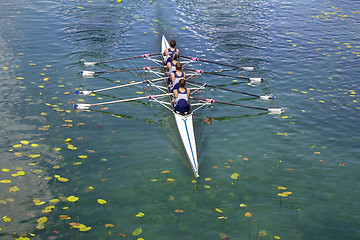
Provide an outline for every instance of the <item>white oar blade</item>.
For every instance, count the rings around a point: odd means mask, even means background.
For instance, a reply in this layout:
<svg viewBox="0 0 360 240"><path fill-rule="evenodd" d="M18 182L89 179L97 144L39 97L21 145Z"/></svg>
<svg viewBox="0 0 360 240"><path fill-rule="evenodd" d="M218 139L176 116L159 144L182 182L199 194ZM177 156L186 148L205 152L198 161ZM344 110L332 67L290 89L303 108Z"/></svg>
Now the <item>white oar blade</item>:
<svg viewBox="0 0 360 240"><path fill-rule="evenodd" d="M94 71L81 71L81 75L84 77L93 77L95 73Z"/></svg>
<svg viewBox="0 0 360 240"><path fill-rule="evenodd" d="M247 71L251 71L255 70L255 67L243 67L243 69Z"/></svg>
<svg viewBox="0 0 360 240"><path fill-rule="evenodd" d="M81 95L88 95L92 94L92 91L88 91L84 90L85 91L76 91L76 94Z"/></svg>
<svg viewBox="0 0 360 240"><path fill-rule="evenodd" d="M88 62L84 61L83 64L83 65L87 67L89 66L93 66L98 63L96 62Z"/></svg>
<svg viewBox="0 0 360 240"><path fill-rule="evenodd" d="M269 114L280 114L284 113L284 109L282 108L271 108L269 109L268 110Z"/></svg>
<svg viewBox="0 0 360 240"><path fill-rule="evenodd" d="M274 100L275 98L275 96L267 95L263 95L265 96L260 96L260 99L265 100Z"/></svg>
<svg viewBox="0 0 360 240"><path fill-rule="evenodd" d="M91 104L74 104L73 107L75 110L86 110L90 108L91 106Z"/></svg>
<svg viewBox="0 0 360 240"><path fill-rule="evenodd" d="M250 78L250 81L256 83L261 83L263 80L263 78Z"/></svg>

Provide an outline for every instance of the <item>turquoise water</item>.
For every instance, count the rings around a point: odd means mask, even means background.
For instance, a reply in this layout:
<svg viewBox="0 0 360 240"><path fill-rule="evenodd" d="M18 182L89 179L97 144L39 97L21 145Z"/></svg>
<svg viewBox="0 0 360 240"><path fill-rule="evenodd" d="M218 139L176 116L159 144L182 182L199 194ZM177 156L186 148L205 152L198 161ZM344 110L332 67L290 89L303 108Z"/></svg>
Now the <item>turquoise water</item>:
<svg viewBox="0 0 360 240"><path fill-rule="evenodd" d="M359 239L359 154L359 86L358 81L360 56L359 33L360 7L357 1L203 1L70 1L17 0L0 2L1 29L0 34L0 120L0 165L0 239L30 238L39 239ZM101 74L93 78L83 78L78 72L85 70L98 71L155 66L142 58L88 67L83 66L80 60L101 61L158 52L162 34L176 40L183 55L242 66L255 66L257 71L236 70L200 62L188 67L210 71L223 70L223 74L265 78L261 84L212 75L203 75L195 80L260 95L271 94L276 96L276 101L264 101L230 92L207 91L196 96L263 108L284 107L285 113L281 115L270 115L258 110L216 104L194 113L194 122L200 168L200 178L195 182L174 126L174 120L170 112L154 103L142 102L107 105L85 113L72 110L72 103L93 103L143 95L143 85L110 91L94 96L80 96L74 93L80 89L94 90L155 77L141 72L125 72Z"/></svg>

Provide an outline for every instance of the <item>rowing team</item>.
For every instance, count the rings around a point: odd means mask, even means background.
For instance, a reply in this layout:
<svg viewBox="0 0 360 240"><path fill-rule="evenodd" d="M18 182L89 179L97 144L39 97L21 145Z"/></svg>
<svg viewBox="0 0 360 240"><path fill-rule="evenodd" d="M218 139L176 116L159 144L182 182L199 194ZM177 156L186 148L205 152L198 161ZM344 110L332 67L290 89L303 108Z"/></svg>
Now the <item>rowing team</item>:
<svg viewBox="0 0 360 240"><path fill-rule="evenodd" d="M168 85L170 86L170 90L174 95L175 101L174 106L175 110L181 113L189 112L190 109L189 104L190 90L185 88L186 83L185 72L182 71L182 64L178 61L179 55L179 51L176 47L176 40L171 40L169 44L170 48L165 49L164 54L166 60L165 64L168 69Z"/></svg>

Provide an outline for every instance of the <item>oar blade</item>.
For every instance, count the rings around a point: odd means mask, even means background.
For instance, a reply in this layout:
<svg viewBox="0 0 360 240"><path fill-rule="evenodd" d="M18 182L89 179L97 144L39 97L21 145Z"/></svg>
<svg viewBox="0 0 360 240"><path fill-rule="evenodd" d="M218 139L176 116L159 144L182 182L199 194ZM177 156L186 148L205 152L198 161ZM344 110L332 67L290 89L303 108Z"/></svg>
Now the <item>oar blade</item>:
<svg viewBox="0 0 360 240"><path fill-rule="evenodd" d="M275 96L268 95L267 95L260 96L260 99L265 100L274 100L275 98Z"/></svg>
<svg viewBox="0 0 360 240"><path fill-rule="evenodd" d="M259 83L263 82L263 78L250 78L250 81L254 83Z"/></svg>
<svg viewBox="0 0 360 240"><path fill-rule="evenodd" d="M93 71L82 71L80 72L83 77L93 77L95 74L95 72Z"/></svg>
<svg viewBox="0 0 360 240"><path fill-rule="evenodd" d="M81 91L76 91L76 94L81 95L89 95L93 93L92 91L83 90Z"/></svg>
<svg viewBox="0 0 360 240"><path fill-rule="evenodd" d="M73 104L73 108L76 110L86 110L90 108L91 106L91 104Z"/></svg>
<svg viewBox="0 0 360 240"><path fill-rule="evenodd" d="M251 71L255 70L255 67L242 67L242 69L247 71Z"/></svg>
<svg viewBox="0 0 360 240"><path fill-rule="evenodd" d="M89 66L93 66L98 63L96 62L88 62L84 61L83 64L83 65L87 67Z"/></svg>
<svg viewBox="0 0 360 240"><path fill-rule="evenodd" d="M269 108L268 111L269 114L280 114L284 113L284 109L282 108Z"/></svg>

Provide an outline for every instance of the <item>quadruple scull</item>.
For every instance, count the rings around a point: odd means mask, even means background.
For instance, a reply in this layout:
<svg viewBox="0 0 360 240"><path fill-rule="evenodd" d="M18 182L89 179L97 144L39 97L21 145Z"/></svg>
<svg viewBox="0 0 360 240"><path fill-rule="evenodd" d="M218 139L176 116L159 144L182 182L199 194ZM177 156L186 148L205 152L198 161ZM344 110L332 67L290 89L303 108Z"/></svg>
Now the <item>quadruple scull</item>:
<svg viewBox="0 0 360 240"><path fill-rule="evenodd" d="M81 95L87 95L99 92L146 83L151 87L157 88L160 92L160 94L104 102L89 104L74 104L74 109L79 110L86 110L92 107L109 104L141 100L146 99L160 104L173 112L177 128L190 165L194 175L197 179L199 176L199 167L196 144L193 123L193 113L199 109L205 106L217 103L256 109L266 111L271 114L282 114L283 108L266 108L254 107L228 102L223 102L212 99L204 99L192 96L200 90L208 88L216 88L224 90L243 94L265 100L270 100L275 98L269 95L262 96L225 88L213 85L191 81L190 79L205 73L214 74L200 70L189 70L186 80L192 87L188 88L191 92L192 103L188 112L177 112L174 107L174 95L170 91L170 87L167 82L168 76L168 70L165 65L166 59L163 52L170 47L166 37L162 35L160 53L147 54L131 57L99 62L84 62L84 66L92 66L99 64L112 62L136 58L143 58L151 61L159 65L155 67L147 67L132 69L124 69L94 72L95 71L82 71L81 74L85 77L92 77L99 74L105 73L129 71L137 71L142 70L153 74L157 76L155 79L136 82L91 91L83 90L76 91ZM235 67L232 65L219 63L191 57L181 57L188 60L182 62L183 66L193 62L202 61L226 66ZM259 82L263 78L247 78L240 76L238 78ZM236 67L241 69L252 71L253 67ZM156 83L160 81L165 81L165 86ZM151 57L160 55L161 59L159 60ZM228 77L235 77L222 74L216 74ZM168 97L170 102L162 99ZM193 109L194 106L198 108ZM161 71L158 69L164 69Z"/></svg>

